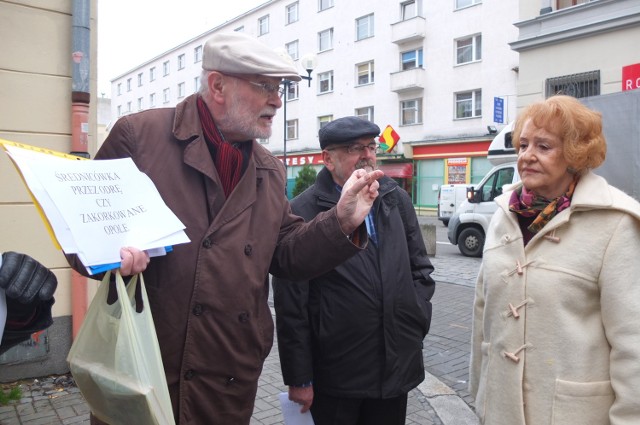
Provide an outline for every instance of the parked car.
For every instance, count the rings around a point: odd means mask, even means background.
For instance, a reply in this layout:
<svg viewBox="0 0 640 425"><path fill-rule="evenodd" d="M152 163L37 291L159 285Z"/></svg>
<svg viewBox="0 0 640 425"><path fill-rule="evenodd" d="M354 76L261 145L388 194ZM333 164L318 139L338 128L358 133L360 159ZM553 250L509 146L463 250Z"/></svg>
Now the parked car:
<svg viewBox="0 0 640 425"><path fill-rule="evenodd" d="M457 245L462 255L473 257L481 257L483 249L485 236L490 220L497 208L494 198L503 193L503 187L520 181L515 161L494 167L476 187L470 187L468 197L457 210L449 221L448 238L452 244Z"/></svg>
<svg viewBox="0 0 640 425"><path fill-rule="evenodd" d="M447 227L450 219L459 206L465 201L467 194L467 189L473 185L468 184L447 184L441 186L438 195L438 218Z"/></svg>
<svg viewBox="0 0 640 425"><path fill-rule="evenodd" d="M486 231L493 214L498 209L493 199L503 193L503 187L520 181L516 161L517 156L511 142L512 123L505 127L493 140L488 151L488 159L494 166L477 185L472 185L467 190L467 195L464 201L450 219L447 237L451 243L458 246L461 253L466 256L475 257L482 256Z"/></svg>

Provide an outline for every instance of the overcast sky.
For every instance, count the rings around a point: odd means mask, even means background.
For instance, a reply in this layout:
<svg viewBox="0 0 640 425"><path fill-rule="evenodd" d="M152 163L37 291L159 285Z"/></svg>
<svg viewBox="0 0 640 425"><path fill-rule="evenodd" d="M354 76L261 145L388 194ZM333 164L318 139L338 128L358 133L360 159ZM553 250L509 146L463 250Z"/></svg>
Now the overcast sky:
<svg viewBox="0 0 640 425"><path fill-rule="evenodd" d="M132 69L138 65L245 12L268 1L266 0L98 0L98 96L111 96L110 80Z"/></svg>

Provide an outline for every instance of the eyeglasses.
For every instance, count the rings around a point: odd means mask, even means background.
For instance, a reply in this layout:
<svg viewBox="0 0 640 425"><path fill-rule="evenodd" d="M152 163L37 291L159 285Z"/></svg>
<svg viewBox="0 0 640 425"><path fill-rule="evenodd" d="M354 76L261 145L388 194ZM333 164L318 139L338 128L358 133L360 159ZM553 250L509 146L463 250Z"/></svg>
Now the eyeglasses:
<svg viewBox="0 0 640 425"><path fill-rule="evenodd" d="M375 153L378 151L379 145L375 143L371 143L367 145L363 145L358 143L355 143L350 145L344 146L346 145L340 145L330 148L328 148L325 150L330 151L338 149L345 149L346 147L348 154L352 154L356 153L360 155L364 152L365 149L368 149L370 153Z"/></svg>
<svg viewBox="0 0 640 425"><path fill-rule="evenodd" d="M250 80L246 78L235 75L231 76L245 81L260 89L263 94L267 96L277 93L280 98L284 93L284 88L279 85L277 85L266 83L260 83Z"/></svg>

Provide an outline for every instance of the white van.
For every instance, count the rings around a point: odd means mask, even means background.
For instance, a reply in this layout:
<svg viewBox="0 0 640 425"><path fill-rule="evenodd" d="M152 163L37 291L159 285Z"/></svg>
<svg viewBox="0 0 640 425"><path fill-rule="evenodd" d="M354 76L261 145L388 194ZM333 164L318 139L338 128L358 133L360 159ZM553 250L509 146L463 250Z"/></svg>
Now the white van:
<svg viewBox="0 0 640 425"><path fill-rule="evenodd" d="M468 187L469 189L472 185L470 184L446 184L441 186L438 196L438 219L446 226L448 226L449 220L460 205L466 200Z"/></svg>
<svg viewBox="0 0 640 425"><path fill-rule="evenodd" d="M493 200L502 193L504 186L520 182L520 177L517 170L515 150L511 143L512 124L509 124L496 136L489 147L488 158L494 166L476 186L469 188L467 198L449 220L448 238L451 243L458 246L461 253L466 256L478 257L482 255L486 231L492 216L498 207Z"/></svg>

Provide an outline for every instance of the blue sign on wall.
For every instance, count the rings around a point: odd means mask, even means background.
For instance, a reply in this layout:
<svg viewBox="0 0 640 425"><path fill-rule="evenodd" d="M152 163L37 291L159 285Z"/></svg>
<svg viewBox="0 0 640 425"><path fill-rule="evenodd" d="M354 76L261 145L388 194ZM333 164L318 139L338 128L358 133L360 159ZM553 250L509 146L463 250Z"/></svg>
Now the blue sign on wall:
<svg viewBox="0 0 640 425"><path fill-rule="evenodd" d="M496 123L504 123L504 99L499 97L494 97L494 117L493 121Z"/></svg>

